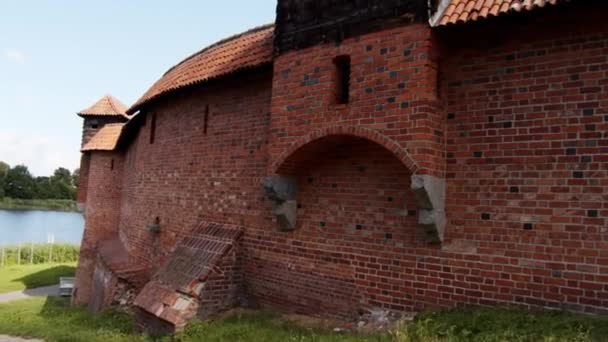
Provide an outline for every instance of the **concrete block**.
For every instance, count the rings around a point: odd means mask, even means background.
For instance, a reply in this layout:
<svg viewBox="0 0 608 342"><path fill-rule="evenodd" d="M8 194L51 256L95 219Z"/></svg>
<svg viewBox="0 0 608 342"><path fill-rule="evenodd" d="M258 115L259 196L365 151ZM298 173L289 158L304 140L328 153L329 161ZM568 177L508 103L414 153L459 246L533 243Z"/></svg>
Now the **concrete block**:
<svg viewBox="0 0 608 342"><path fill-rule="evenodd" d="M414 192L419 208L418 224L424 226L427 233L427 241L434 242L442 242L444 238L444 232L446 223L445 214L445 180L431 175L412 175L411 182L411 188Z"/></svg>

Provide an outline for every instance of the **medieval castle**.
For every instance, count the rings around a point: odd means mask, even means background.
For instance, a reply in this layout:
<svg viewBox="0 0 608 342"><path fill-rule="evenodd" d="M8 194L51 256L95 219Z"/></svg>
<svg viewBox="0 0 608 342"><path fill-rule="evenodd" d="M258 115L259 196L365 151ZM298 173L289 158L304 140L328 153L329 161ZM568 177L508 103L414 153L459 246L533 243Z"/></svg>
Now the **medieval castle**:
<svg viewBox="0 0 608 342"><path fill-rule="evenodd" d="M468 305L514 305L600 314L608 314L608 21L605 0L278 0L276 24L255 28L202 49L169 70L129 109L109 95L81 113L84 123L79 201L87 218L73 302L95 311L111 305L128 305L136 310L139 323L153 331L173 331L197 316L204 317L238 305L350 319L370 310L421 311Z"/></svg>

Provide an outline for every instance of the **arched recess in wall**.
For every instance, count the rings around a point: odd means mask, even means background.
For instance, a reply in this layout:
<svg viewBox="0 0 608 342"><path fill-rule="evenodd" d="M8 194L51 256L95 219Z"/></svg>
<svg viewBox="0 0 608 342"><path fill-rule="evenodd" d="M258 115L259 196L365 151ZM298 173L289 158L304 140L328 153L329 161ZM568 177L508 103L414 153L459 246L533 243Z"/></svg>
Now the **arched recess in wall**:
<svg viewBox="0 0 608 342"><path fill-rule="evenodd" d="M402 163L411 174L411 189L414 193L418 208L418 222L427 233L427 241L438 243L443 242L445 223L445 180L431 175L419 174L419 168L406 149L390 138L377 131L361 127L349 126L332 126L312 131L294 143L271 164L270 171L271 176L265 178L263 184L268 198L274 202L273 213L276 217L280 228L285 231L297 229L297 212L298 184L297 177L300 173L301 169L314 162L316 158L329 146L337 146L351 140L365 140L380 146L388 151Z"/></svg>

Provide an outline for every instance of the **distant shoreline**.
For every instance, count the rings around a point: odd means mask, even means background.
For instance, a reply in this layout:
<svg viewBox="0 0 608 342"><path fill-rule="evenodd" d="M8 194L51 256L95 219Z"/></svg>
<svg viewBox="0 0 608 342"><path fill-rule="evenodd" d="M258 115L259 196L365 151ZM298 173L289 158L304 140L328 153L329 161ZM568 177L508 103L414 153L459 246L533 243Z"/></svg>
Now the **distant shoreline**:
<svg viewBox="0 0 608 342"><path fill-rule="evenodd" d="M55 211L74 212L78 212L76 201L70 200L44 199L22 199L4 198L0 200L0 210L34 210Z"/></svg>

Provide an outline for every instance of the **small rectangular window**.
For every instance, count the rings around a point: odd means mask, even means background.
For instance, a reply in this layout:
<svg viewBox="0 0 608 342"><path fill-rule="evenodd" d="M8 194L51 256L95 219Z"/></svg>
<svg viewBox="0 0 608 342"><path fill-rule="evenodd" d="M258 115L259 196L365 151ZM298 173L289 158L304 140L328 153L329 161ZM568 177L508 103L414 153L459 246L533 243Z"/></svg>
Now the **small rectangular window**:
<svg viewBox="0 0 608 342"><path fill-rule="evenodd" d="M334 59L334 63L336 68L336 104L347 104L349 101L350 77L351 71L351 61L350 56L339 56Z"/></svg>
<svg viewBox="0 0 608 342"><path fill-rule="evenodd" d="M156 121L156 113L152 113L150 125L150 144L153 144L155 140Z"/></svg>
<svg viewBox="0 0 608 342"><path fill-rule="evenodd" d="M208 128L209 110L209 105L206 105L204 117L204 121L203 132L205 136L207 133Z"/></svg>
<svg viewBox="0 0 608 342"><path fill-rule="evenodd" d="M111 159L110 166L110 170L114 170L114 159Z"/></svg>

